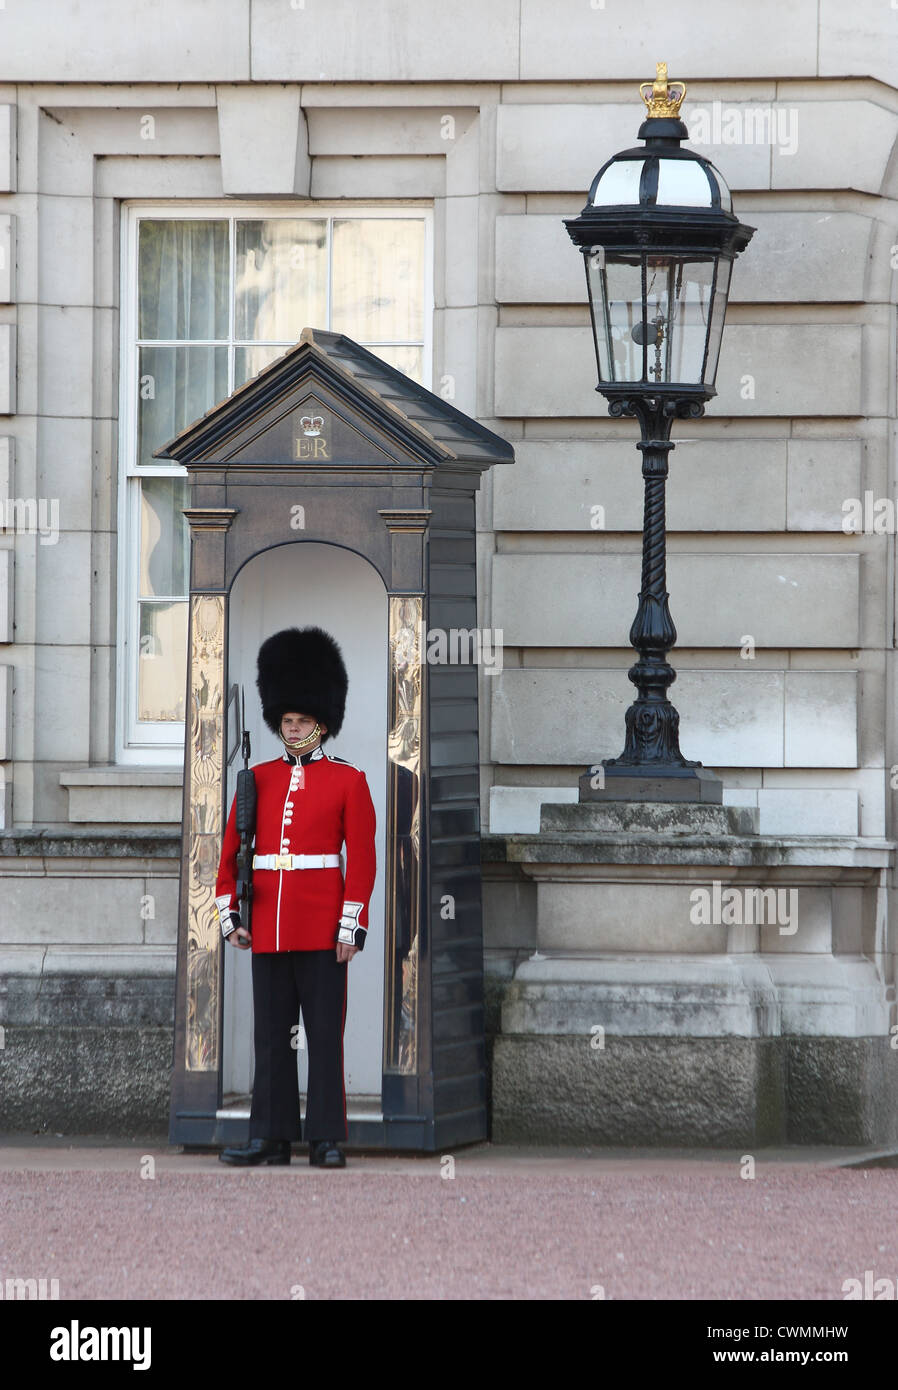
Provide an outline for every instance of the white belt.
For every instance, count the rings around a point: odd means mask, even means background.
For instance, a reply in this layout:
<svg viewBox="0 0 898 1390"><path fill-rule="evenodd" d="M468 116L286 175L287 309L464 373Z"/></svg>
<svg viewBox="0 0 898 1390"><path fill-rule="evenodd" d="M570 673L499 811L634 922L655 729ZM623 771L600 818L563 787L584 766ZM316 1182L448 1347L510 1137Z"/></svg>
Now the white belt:
<svg viewBox="0 0 898 1390"><path fill-rule="evenodd" d="M285 854L279 855L253 855L253 869L287 870L317 868L339 868L341 863L340 854Z"/></svg>

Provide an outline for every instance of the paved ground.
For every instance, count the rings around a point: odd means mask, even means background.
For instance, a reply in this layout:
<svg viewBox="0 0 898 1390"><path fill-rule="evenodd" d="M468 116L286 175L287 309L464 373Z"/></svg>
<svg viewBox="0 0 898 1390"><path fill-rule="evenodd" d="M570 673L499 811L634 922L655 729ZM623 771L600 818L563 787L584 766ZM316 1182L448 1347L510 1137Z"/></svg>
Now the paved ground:
<svg viewBox="0 0 898 1390"><path fill-rule="evenodd" d="M898 1285L898 1166L846 1167L876 1157L864 1150L757 1150L753 1177L739 1152L524 1149L483 1145L432 1158L349 1153L349 1167L337 1172L310 1169L304 1150L297 1150L290 1168L225 1169L211 1153L186 1154L158 1143L12 1136L0 1141L0 1277L58 1279L60 1299L197 1299L610 1299L843 1300L843 1281L886 1278Z"/></svg>

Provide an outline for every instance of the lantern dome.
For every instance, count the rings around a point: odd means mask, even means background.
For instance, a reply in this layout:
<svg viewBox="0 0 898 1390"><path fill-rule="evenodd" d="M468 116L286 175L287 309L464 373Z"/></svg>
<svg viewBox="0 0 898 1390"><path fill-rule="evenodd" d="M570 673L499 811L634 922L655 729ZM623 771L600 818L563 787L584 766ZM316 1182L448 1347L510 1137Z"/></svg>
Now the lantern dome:
<svg viewBox="0 0 898 1390"><path fill-rule="evenodd" d="M592 208L627 207L642 211L665 207L702 209L732 213L732 197L723 177L710 161L692 151L668 148L659 153L649 147L619 152L605 163L596 175L590 188L587 206Z"/></svg>

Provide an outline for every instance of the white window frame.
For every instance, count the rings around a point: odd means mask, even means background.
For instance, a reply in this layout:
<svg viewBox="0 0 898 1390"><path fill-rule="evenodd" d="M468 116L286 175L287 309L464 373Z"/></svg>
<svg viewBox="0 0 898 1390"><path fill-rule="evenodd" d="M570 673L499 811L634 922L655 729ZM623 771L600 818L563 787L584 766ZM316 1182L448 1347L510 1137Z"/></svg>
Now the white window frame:
<svg viewBox="0 0 898 1390"><path fill-rule="evenodd" d="M124 201L121 210L118 503L116 678L116 762L125 765L182 765L186 725L182 722L141 722L136 719L138 667L130 654L139 650L139 490L134 479L158 476L187 476L187 469L167 465L136 467L139 366L137 327L138 293L137 258L140 219L228 220L230 224L230 284L234 283L235 221L278 217L288 219L417 217L423 221L425 230L425 262L423 316L423 384L431 390L433 364L434 260L433 204L422 200L363 200L344 203L269 201L241 202L213 200ZM235 349L232 302L229 306L228 370L229 390L233 389ZM332 234L328 235L327 316L330 323Z"/></svg>

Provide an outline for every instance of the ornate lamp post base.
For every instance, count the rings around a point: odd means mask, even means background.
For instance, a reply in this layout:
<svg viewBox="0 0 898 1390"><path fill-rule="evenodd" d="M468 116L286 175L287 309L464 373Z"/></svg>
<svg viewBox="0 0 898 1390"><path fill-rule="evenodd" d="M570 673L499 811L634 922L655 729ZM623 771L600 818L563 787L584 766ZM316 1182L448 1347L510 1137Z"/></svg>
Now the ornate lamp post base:
<svg viewBox="0 0 898 1390"><path fill-rule="evenodd" d="M607 760L583 774L579 780L579 801L638 801L716 804L722 804L723 783L714 773L700 765L690 767L647 770L644 766L636 767L615 766L616 760Z"/></svg>
<svg viewBox="0 0 898 1390"><path fill-rule="evenodd" d="M603 386L612 416L637 416L641 427L642 472L645 482L642 575L638 609L629 636L640 657L627 674L639 692L626 714L626 739L623 754L594 765L579 779L579 801L639 800L722 803L723 783L699 763L683 758L678 739L679 714L666 695L677 674L666 659L678 636L667 605L666 564L665 492L669 453L675 446L669 439L674 418L697 418L703 414L707 392L699 388L692 394L645 396L625 392L613 393Z"/></svg>

